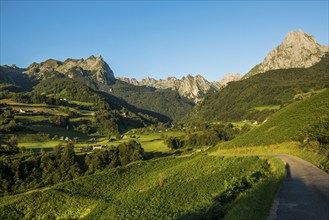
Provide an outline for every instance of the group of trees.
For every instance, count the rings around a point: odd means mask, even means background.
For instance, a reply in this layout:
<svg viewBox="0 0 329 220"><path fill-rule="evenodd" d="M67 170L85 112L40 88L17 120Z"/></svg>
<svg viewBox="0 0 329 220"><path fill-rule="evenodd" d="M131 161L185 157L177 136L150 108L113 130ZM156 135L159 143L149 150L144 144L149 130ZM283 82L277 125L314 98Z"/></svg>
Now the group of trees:
<svg viewBox="0 0 329 220"><path fill-rule="evenodd" d="M15 114L13 111L9 110L0 110L0 132L11 132L20 130L22 127L23 126L14 119Z"/></svg>
<svg viewBox="0 0 329 220"><path fill-rule="evenodd" d="M19 152L17 137L15 136L11 136L8 141L6 145L7 146L2 146L0 142L0 156L4 155L15 154Z"/></svg>
<svg viewBox="0 0 329 220"><path fill-rule="evenodd" d="M55 115L48 118L49 122L58 126L65 127L70 125L70 122L69 117L64 116L60 115Z"/></svg>
<svg viewBox="0 0 329 220"><path fill-rule="evenodd" d="M97 150L90 154L86 155L85 160L85 164L87 169L85 173L93 173L102 170L116 167L125 165L133 161L140 160L144 159L144 151L139 142L132 140L128 142L120 144L116 147L113 147L109 149L103 150Z"/></svg>
<svg viewBox="0 0 329 220"><path fill-rule="evenodd" d="M0 162L0 195L8 194L27 190L35 188L54 184L60 182L70 180L80 176L85 175L112 168L125 165L133 161L143 159L144 153L143 149L139 143L135 141L129 141L131 142L121 144L117 147L112 147L108 149L100 150L96 150L89 154L77 156L74 151L74 145L70 142L64 147L60 145L56 146L51 153L44 152L40 153L18 154L13 158L5 157L1 157ZM7 145L7 147L13 147L15 146ZM17 139L16 141L16 148L17 146Z"/></svg>
<svg viewBox="0 0 329 220"><path fill-rule="evenodd" d="M165 139L165 142L170 149L176 149L184 147L203 146L213 146L220 142L232 140L234 138L238 135L247 131L249 129L245 125L241 130L235 127L231 124L223 125L225 124L219 124L211 125L203 124L202 127L203 127L202 131L195 132L187 135L181 138L175 137L169 137Z"/></svg>

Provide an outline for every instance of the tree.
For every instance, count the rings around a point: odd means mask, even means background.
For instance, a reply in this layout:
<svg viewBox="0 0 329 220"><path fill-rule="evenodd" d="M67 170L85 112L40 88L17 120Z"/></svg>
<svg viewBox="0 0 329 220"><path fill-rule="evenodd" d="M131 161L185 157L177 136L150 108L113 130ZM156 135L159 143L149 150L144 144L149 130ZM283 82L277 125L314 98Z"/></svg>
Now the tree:
<svg viewBox="0 0 329 220"><path fill-rule="evenodd" d="M139 143L133 140L131 140L127 143L124 143L119 145L118 148L120 161L122 165L125 165L133 161L143 159L144 154L144 150Z"/></svg>
<svg viewBox="0 0 329 220"><path fill-rule="evenodd" d="M165 141L168 147L173 150L173 149L177 149L183 147L184 145L184 141L179 139L180 138L174 137L170 137L165 140Z"/></svg>
<svg viewBox="0 0 329 220"><path fill-rule="evenodd" d="M75 156L74 147L73 143L69 143L64 147L59 164L60 172L62 176L62 180L69 180L74 178L75 177L79 176L81 172L76 162L75 161Z"/></svg>
<svg viewBox="0 0 329 220"><path fill-rule="evenodd" d="M7 148L6 151L11 154L16 153L20 152L19 151L18 144L17 136L12 135L9 139L7 144Z"/></svg>
<svg viewBox="0 0 329 220"><path fill-rule="evenodd" d="M42 171L42 182L46 185L54 183L53 177L55 173L55 164L53 160L48 153L44 152L45 153L42 153L40 161L40 167Z"/></svg>

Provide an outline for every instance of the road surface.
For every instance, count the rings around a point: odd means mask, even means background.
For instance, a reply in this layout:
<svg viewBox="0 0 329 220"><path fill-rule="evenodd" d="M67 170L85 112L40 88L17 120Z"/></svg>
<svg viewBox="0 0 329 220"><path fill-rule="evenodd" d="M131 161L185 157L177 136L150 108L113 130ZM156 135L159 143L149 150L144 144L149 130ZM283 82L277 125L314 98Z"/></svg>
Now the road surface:
<svg viewBox="0 0 329 220"><path fill-rule="evenodd" d="M299 158L288 155L273 155L281 159L285 162L287 175L278 192L272 208L271 213L268 219L273 220L329 220L329 174L323 171L311 164Z"/></svg>

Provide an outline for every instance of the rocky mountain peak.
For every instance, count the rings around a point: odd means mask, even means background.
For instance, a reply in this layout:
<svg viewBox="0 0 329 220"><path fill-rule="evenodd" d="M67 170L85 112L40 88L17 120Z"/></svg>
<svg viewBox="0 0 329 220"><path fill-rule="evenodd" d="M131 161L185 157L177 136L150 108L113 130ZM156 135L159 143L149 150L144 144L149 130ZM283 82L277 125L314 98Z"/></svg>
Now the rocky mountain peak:
<svg viewBox="0 0 329 220"><path fill-rule="evenodd" d="M300 29L296 31L290 31L285 38L281 44L271 51L263 61L263 62L257 65L247 73L244 77L245 78L249 77L253 75L265 72L271 70L279 69L296 68L306 68L311 66L320 61L325 54L329 52L329 47L322 45L318 44L314 37L307 34Z"/></svg>
<svg viewBox="0 0 329 220"><path fill-rule="evenodd" d="M29 75L35 76L40 79L44 78L46 73L56 72L70 78L75 78L86 77L94 80L99 83L106 84L111 84L115 79L113 71L111 70L109 66L104 60L101 56L96 57L92 55L86 59L67 59L63 62L53 59L49 59L43 62L39 63L33 63L26 69L25 73Z"/></svg>
<svg viewBox="0 0 329 220"><path fill-rule="evenodd" d="M310 36L304 32L300 29L296 30L298 31L290 31L287 35L282 43L284 45L293 45L297 43L308 44L316 44L316 39L315 41L314 37Z"/></svg>

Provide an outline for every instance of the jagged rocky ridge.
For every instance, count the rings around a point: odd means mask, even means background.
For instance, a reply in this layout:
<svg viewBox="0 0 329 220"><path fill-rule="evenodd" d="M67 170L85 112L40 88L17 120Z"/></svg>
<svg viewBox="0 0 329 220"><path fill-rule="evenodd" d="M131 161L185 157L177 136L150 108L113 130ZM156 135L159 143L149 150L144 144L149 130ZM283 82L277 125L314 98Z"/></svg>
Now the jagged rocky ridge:
<svg viewBox="0 0 329 220"><path fill-rule="evenodd" d="M156 88L161 89L169 89L176 90L182 96L190 99L196 102L200 100L206 94L218 90L227 85L228 82L240 80L241 76L240 74L231 74L229 73L223 77L221 81L217 82L210 82L200 75L193 76L189 75L185 76L178 80L176 77L169 77L163 81L163 79L157 80L153 78L148 77L143 79L139 81L134 78L119 77L116 79L138 86L147 86Z"/></svg>
<svg viewBox="0 0 329 220"><path fill-rule="evenodd" d="M56 75L60 77L77 78L88 78L95 81L97 83L108 85L114 82L115 78L113 72L108 65L101 56L96 57L91 55L88 59L68 59L63 62L52 59L39 63L33 63L22 73L24 73L31 77L34 77L40 80L41 79L48 78Z"/></svg>
<svg viewBox="0 0 329 220"><path fill-rule="evenodd" d="M314 37L305 33L300 29L297 31L293 31L289 32L282 43L270 52L262 62L251 69L244 77L245 78L261 73L271 70L281 69L296 68L307 68L319 62L324 55L329 52L329 47L327 46L321 45L316 41Z"/></svg>

